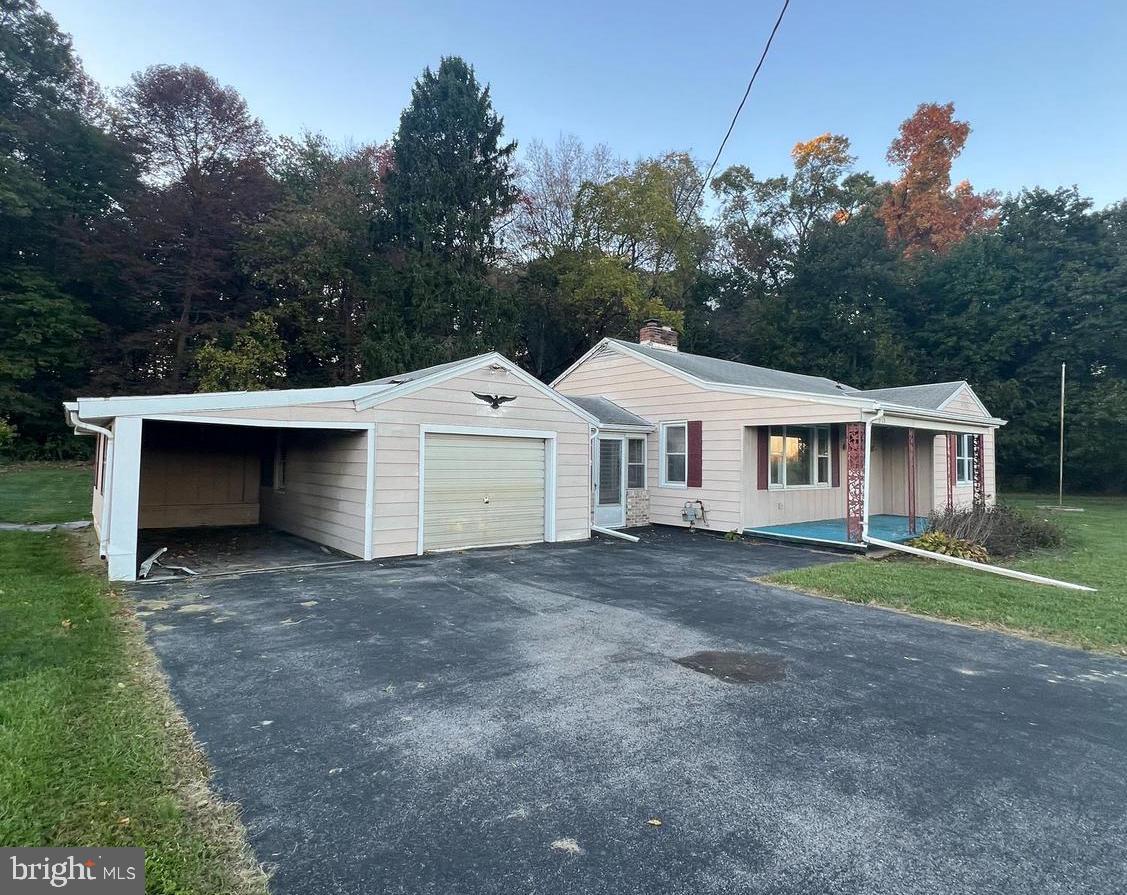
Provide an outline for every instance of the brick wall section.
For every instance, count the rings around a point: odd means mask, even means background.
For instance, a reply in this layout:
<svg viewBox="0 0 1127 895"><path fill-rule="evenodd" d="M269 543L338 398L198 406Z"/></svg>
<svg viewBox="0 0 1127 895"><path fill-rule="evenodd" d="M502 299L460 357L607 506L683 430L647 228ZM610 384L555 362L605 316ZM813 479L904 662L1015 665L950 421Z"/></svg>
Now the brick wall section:
<svg viewBox="0 0 1127 895"><path fill-rule="evenodd" d="M626 526L631 527L649 524L649 494L647 489L626 489Z"/></svg>

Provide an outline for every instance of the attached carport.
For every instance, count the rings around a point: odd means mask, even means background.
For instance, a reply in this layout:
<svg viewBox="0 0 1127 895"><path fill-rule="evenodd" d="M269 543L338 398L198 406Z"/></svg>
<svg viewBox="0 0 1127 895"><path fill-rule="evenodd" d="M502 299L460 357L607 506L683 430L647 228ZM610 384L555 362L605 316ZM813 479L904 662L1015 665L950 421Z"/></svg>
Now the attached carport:
<svg viewBox="0 0 1127 895"><path fill-rule="evenodd" d="M498 354L489 354L357 385L315 389L78 399L65 405L68 421L76 431L98 435L93 503L95 525L111 580L135 580L140 560L137 533L260 525L292 534L343 555L365 560L442 550L587 538L590 534L590 439L594 417Z"/></svg>
<svg viewBox="0 0 1127 895"><path fill-rule="evenodd" d="M292 534L343 555L363 559L372 558L372 522L374 426L371 422L307 421L224 417L202 420L157 414L113 417L101 425L79 422L78 428L100 428L94 487L94 518L100 546L111 580L134 580L143 557L138 554L139 532L149 544L163 543L156 533L163 531L180 533L192 529L263 526Z"/></svg>

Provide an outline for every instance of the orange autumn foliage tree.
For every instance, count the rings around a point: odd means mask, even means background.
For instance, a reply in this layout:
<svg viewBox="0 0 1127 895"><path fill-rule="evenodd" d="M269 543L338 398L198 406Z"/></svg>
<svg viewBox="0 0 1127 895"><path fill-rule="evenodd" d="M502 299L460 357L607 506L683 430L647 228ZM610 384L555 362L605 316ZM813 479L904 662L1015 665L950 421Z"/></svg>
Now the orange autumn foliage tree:
<svg viewBox="0 0 1127 895"><path fill-rule="evenodd" d="M927 250L943 253L972 233L993 229L997 224L998 200L994 192L976 193L967 180L951 189L951 164L961 152L970 133L967 122L954 120L954 104L925 103L920 105L914 114L901 125L899 135L892 143L887 154L888 161L902 170L900 178L892 184L890 192L880 211L890 242L904 246L905 256Z"/></svg>

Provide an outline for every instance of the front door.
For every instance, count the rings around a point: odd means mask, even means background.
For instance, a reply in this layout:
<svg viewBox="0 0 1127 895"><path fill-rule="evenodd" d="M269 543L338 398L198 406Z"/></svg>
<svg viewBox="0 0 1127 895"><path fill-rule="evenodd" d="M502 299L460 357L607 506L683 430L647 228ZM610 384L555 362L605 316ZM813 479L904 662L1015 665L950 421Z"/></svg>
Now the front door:
<svg viewBox="0 0 1127 895"><path fill-rule="evenodd" d="M625 523L624 464L624 439L620 437L598 437L598 455L596 467L596 479L595 524L604 527L622 527Z"/></svg>

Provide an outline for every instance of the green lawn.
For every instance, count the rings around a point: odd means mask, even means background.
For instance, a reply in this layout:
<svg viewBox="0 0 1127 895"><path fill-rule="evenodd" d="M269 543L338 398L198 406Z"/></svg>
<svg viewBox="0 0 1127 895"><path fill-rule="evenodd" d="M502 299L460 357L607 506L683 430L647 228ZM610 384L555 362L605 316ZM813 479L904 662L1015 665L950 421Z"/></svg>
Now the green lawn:
<svg viewBox="0 0 1127 895"><path fill-rule="evenodd" d="M74 563L81 537L68 534L0 533L0 842L7 846L144 846L148 893L200 893L265 894L265 881L246 848L242 829L232 807L218 802L209 794L207 766L170 698L163 679L123 598L104 584L99 574L80 571Z"/></svg>
<svg viewBox="0 0 1127 895"><path fill-rule="evenodd" d="M1059 550L1043 551L1010 563L1012 567L1097 588L1095 593L1079 592L1017 581L925 560L903 557L875 561L860 559L779 574L769 580L802 590L855 602L879 604L948 619L1003 628L1076 645L1127 653L1127 498L1069 498L1068 505L1083 507L1084 513L1046 513L1066 528L1066 545ZM1054 502L1050 497L1020 496L1005 500L1035 512L1035 505Z"/></svg>
<svg viewBox="0 0 1127 895"><path fill-rule="evenodd" d="M90 518L92 478L91 463L27 463L0 467L0 521L24 523L68 522Z"/></svg>

